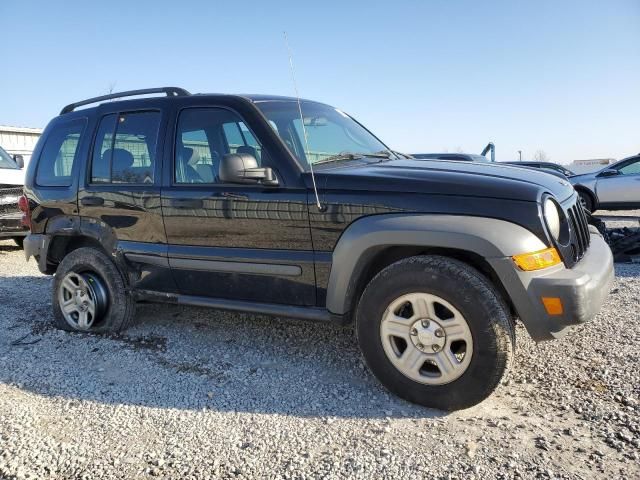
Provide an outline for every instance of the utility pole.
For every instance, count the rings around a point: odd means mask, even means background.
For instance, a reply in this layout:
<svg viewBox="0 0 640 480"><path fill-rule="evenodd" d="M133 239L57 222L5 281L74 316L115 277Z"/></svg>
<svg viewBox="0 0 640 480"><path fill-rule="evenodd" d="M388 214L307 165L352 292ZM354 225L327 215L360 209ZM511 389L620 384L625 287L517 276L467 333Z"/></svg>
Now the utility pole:
<svg viewBox="0 0 640 480"><path fill-rule="evenodd" d="M522 151L520 150L518 150L519 158L520 163L522 160Z"/></svg>

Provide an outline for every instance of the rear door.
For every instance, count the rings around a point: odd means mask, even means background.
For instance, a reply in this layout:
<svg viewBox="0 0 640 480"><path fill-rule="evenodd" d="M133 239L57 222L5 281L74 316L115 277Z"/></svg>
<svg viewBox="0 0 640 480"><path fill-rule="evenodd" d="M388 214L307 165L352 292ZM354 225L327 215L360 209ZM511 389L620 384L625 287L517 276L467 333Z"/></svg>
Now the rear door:
<svg viewBox="0 0 640 480"><path fill-rule="evenodd" d="M170 291L175 289L166 258L166 240L160 202L160 149L159 141L163 115L160 110L112 111L102 107L102 114L99 118L88 165L78 196L78 202L83 230L99 238L108 250L117 249L141 269L140 282L136 287Z"/></svg>
<svg viewBox="0 0 640 480"><path fill-rule="evenodd" d="M186 294L227 299L298 305L315 305L315 277L307 205L307 191L303 184L285 184L283 176L279 175L280 186L222 183L218 176L220 161L225 154L240 152L253 155L260 165L278 167L278 159L272 157L239 113L223 106L185 108L179 111L176 128L167 141L173 143L173 154L166 161L169 165L162 194L164 216L169 248L169 262L180 291Z"/></svg>

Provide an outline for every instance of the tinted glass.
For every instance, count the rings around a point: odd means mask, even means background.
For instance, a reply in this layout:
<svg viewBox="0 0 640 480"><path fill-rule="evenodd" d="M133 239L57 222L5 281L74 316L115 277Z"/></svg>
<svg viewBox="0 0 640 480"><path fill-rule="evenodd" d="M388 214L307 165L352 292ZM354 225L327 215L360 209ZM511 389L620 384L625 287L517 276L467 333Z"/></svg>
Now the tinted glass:
<svg viewBox="0 0 640 480"><path fill-rule="evenodd" d="M266 102L256 102L256 106L261 110L268 120L276 125L276 130L291 152L296 155L302 164L308 167L308 163L315 163L338 154L346 153L363 154L388 151L387 147L363 127L346 114L330 106L304 100L301 104L308 143L308 152L305 144L305 140L297 102L285 101L268 101Z"/></svg>
<svg viewBox="0 0 640 480"><path fill-rule="evenodd" d="M42 150L39 161L36 176L36 184L43 186L70 186L72 182L72 172L78 151L78 145L86 123L86 119L79 119L56 125L48 135Z"/></svg>
<svg viewBox="0 0 640 480"><path fill-rule="evenodd" d="M635 161L619 169L620 173L624 175L629 175L640 174L640 158Z"/></svg>
<svg viewBox="0 0 640 480"><path fill-rule="evenodd" d="M253 155L260 165L262 154L262 148L245 124L235 113L219 108L195 108L182 111L179 116L175 149L174 173L175 183L213 183L217 182L220 159L226 154L239 152Z"/></svg>
<svg viewBox="0 0 640 480"><path fill-rule="evenodd" d="M103 118L99 127L94 148L92 168L92 183L114 183L145 184L154 183L155 157L160 116L160 112L137 112L114 115L108 115Z"/></svg>
<svg viewBox="0 0 640 480"><path fill-rule="evenodd" d="M261 148L257 141L246 125L241 121L235 121L223 124L223 131L226 142L229 148L229 153L237 153L239 148L241 152L252 154L259 162L261 155Z"/></svg>
<svg viewBox="0 0 640 480"><path fill-rule="evenodd" d="M112 150L117 115L114 114L103 117L98 128L95 144L93 152L91 174L91 182L96 183L110 183L111 179L111 148Z"/></svg>

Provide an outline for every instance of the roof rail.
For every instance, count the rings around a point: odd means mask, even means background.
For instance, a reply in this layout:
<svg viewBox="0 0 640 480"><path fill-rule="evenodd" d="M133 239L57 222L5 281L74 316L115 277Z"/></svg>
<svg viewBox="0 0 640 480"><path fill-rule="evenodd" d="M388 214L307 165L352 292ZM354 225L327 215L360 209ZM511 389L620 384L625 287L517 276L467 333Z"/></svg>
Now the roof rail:
<svg viewBox="0 0 640 480"><path fill-rule="evenodd" d="M187 90L177 87L162 87L160 88L154 88L134 90L110 94L91 98L77 102L72 103L66 106L61 110L60 115L74 111L77 107L112 99L125 97L160 93L164 93L168 96L185 96L190 94Z"/></svg>

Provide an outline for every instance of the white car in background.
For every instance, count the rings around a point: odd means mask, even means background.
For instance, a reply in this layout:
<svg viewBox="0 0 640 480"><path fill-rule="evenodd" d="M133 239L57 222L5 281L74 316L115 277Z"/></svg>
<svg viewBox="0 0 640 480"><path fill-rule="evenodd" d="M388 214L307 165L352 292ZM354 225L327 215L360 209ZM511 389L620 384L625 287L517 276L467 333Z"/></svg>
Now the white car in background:
<svg viewBox="0 0 640 480"><path fill-rule="evenodd" d="M22 224L22 213L19 209L18 202L22 194L25 173L23 168L24 164L22 156L18 155L12 157L5 150L0 147L0 239L11 238L15 241L17 245L22 246L23 239L30 230Z"/></svg>

